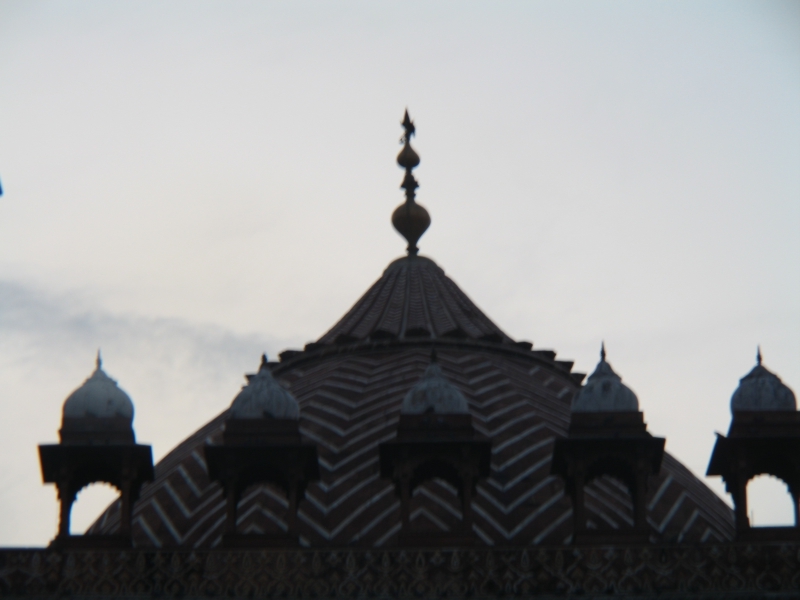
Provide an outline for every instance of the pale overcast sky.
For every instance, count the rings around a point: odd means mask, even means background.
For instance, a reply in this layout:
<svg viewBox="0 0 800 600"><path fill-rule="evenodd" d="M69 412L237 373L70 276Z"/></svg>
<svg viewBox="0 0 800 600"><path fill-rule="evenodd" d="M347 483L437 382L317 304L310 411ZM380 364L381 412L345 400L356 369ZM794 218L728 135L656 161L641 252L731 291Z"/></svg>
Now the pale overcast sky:
<svg viewBox="0 0 800 600"><path fill-rule="evenodd" d="M0 545L44 545L55 534L57 506L54 488L42 485L36 444L56 441L63 399L93 371L95 349L102 347L107 371L135 400L137 437L161 456L228 405L265 350L272 355L320 337L405 248L389 223L403 174L394 161L406 105L417 125L419 200L431 213L432 225L419 244L507 334L576 361L576 369L591 373L603 338L612 364L637 394L652 433L667 436L667 449L703 478L716 431L728 431L730 395L755 362L756 344L761 344L766 365L800 392L800 2L750 1L286 3L254 2L45 2L2 0L0 9L0 288ZM76 505L75 531L85 529L113 494L91 489ZM756 523L789 517L788 494L754 501ZM705 480L726 499L719 482Z"/></svg>

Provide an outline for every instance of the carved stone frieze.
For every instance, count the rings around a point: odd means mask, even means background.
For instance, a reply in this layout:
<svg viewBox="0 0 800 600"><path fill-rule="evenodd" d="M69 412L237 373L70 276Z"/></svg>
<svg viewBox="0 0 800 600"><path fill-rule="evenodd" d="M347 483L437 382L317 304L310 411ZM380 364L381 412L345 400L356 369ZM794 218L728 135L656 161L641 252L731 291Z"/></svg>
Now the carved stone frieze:
<svg viewBox="0 0 800 600"><path fill-rule="evenodd" d="M598 597L619 596L673 598L800 597L800 543L638 546L452 550L411 549L241 550L204 550L200 551L9 549L0 550L0 596L38 598L68 596L74 598L205 597L324 598L399 598Z"/></svg>

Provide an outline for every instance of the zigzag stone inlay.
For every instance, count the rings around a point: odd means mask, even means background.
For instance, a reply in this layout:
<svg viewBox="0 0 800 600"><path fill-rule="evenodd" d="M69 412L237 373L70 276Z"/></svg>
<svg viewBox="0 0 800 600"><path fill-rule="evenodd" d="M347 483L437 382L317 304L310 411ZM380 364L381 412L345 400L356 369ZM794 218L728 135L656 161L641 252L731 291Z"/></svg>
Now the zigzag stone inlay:
<svg viewBox="0 0 800 600"><path fill-rule="evenodd" d="M301 434L318 446L321 481L310 484L298 512L301 544L311 546L347 545L388 546L396 544L400 518L399 504L391 482L379 478L378 445L394 437L402 398L429 365L429 347L401 345L380 353L337 353L278 365L273 372L301 403ZM548 473L554 438L566 434L571 394L578 386L567 373L522 353L497 352L491 348L438 347L439 361L446 376L465 393L476 429L493 440L491 476L480 483L473 501L474 529L479 544L490 545L562 544L571 539L571 505L560 480ZM224 521L224 503L219 486L209 481L202 456L205 442L219 440L225 412L182 443L156 466L156 481L144 487L134 510L133 536L136 547L212 547L219 543ZM647 514L655 536L664 541L694 542L731 539L733 534L730 509L674 459L666 455L661 474L651 480ZM462 509L456 491L443 481L431 481L417 489L412 499L412 524L420 530L451 530L458 525ZM247 490L240 504L239 531L279 533L285 529L286 501L281 491L269 486L255 486ZM590 522L599 527L617 527L633 522L629 492L618 482L604 477L587 487L587 509ZM120 524L116 502L91 526L90 533L112 533Z"/></svg>

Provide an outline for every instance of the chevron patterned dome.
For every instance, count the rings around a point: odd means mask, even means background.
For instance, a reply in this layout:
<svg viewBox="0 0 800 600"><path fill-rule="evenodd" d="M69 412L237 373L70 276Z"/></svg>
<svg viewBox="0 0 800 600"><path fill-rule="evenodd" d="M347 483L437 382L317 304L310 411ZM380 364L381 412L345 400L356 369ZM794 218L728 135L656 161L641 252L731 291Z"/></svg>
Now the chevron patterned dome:
<svg viewBox="0 0 800 600"><path fill-rule="evenodd" d="M491 440L491 475L479 482L473 498L473 528L478 544L490 546L560 545L572 538L571 503L561 480L549 473L555 437L567 435L572 400L584 376L572 371L572 361L557 360L555 352L510 339L430 259L410 255L393 262L354 307L316 343L280 354L280 362L270 364L271 373L296 399L300 407L299 429L305 441L317 445L321 480L309 483L299 508L297 521L301 545L309 547L343 546L396 547L401 526L400 504L393 482L380 477L379 444L395 438L405 397L429 373L431 342L435 339L438 371L462 395L476 432ZM144 488L133 512L133 537L136 547L210 548L220 544L225 518L225 502L220 485L209 480L202 446L220 442L228 410L190 436L157 464L155 481ZM665 454L660 475L651 478L646 517L660 539L689 542L733 539L734 533L732 510L674 458ZM460 525L461 505L457 489L437 478L415 488L409 512L413 526L420 531L453 531ZM587 517L593 527L614 529L633 523L633 507L625 485L604 476L587 485ZM270 485L248 487L239 504L239 531L264 533L285 531L286 496ZM119 525L118 505L114 504L91 526L89 533L114 533Z"/></svg>

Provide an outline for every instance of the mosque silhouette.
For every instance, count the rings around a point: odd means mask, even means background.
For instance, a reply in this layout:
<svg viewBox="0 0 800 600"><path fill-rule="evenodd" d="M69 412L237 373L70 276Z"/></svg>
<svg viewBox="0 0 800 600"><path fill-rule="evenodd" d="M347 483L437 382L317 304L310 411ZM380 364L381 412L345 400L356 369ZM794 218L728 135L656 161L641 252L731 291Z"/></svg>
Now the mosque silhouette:
<svg viewBox="0 0 800 600"><path fill-rule="evenodd" d="M741 380L731 400L732 421L727 436L719 435L706 474L722 477L734 503L734 511L664 449L665 440L648 433L639 399L610 365L604 344L595 370L587 379L553 351L513 339L494 324L417 244L432 221L426 209L414 200L418 184L412 171L421 161L411 144L416 128L406 112L399 164L404 170L405 201L392 214L392 223L408 242L407 254L388 265L383 274L329 331L302 350L285 350L274 363L265 356L228 409L186 439L154 466L150 447L135 443L132 401L104 371L98 354L96 371L64 402L59 444L39 445L43 482L56 485L61 509L57 533L47 549L0 549L0 594L7 596L91 598L200 597L341 598L659 597L663 598L800 597L800 419L794 393L763 365L759 350L756 366ZM795 527L751 527L748 518L746 484L760 473L773 475L786 482L795 506ZM70 511L78 490L94 482L109 482L121 493L83 536L70 534Z"/></svg>

